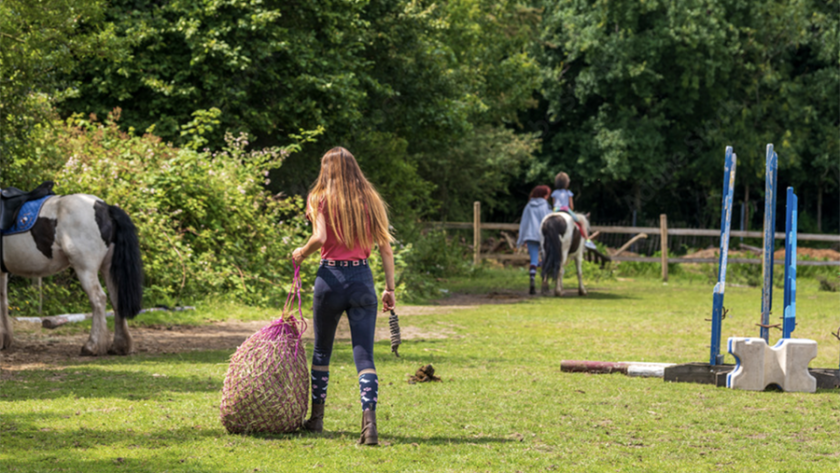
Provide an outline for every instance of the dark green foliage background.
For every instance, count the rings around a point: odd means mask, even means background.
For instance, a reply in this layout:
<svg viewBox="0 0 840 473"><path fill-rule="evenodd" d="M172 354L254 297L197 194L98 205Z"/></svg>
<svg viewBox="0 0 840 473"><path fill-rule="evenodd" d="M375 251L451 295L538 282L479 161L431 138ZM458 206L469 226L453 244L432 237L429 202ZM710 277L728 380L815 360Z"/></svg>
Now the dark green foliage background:
<svg viewBox="0 0 840 473"><path fill-rule="evenodd" d="M671 226L715 227L720 213L721 174L725 145L733 145L738 156L736 201L748 204L751 228L758 228L762 214L764 146L772 141L780 157L779 187L795 186L800 197L800 231L840 232L840 61L838 1L653 0L644 2L455 0L444 2L395 0L340 1L208 0L7 0L0 5L0 185L30 186L76 163L68 153L90 139L88 160L138 164L176 189L207 189L201 172L170 173L162 161L131 155L139 148L155 148L195 163L231 146L224 136L250 136L235 158L244 164L264 148L291 150L278 166L251 165L251 175L232 178L231 185L247 184L251 196L262 186L270 195L303 196L316 175L322 153L336 144L349 147L390 205L406 286L424 294L434 290L428 281L465 271L460 240L422 232L418 220L471 220L473 201L480 200L486 221L516 221L533 185L550 183L560 169L570 173L578 210L592 210L595 223L627 221L634 210L641 225L667 213ZM138 210L157 205L159 197L131 192L132 186L102 182L94 165L78 169L67 189L135 199ZM201 243L206 256L232 251L248 268L248 277L267 277L273 271L249 260L250 245L235 247L237 224L220 225L215 245ZM184 267L170 245L160 245L155 282L168 273L157 293L163 299L178 297ZM253 301L268 301L269 284L262 282L256 292L241 288L241 275L206 280L215 290L240 291ZM273 248L277 255L302 234L264 212L259 223L288 241ZM235 199L199 193L196 201L209 208L236 207ZM154 221L157 227L183 232L175 215L169 223ZM116 108L121 118L100 124ZM184 291L200 295L207 287L199 285ZM178 211L175 199L161 211ZM214 255L221 269L232 263Z"/></svg>
<svg viewBox="0 0 840 473"><path fill-rule="evenodd" d="M773 142L780 156L780 186L795 185L800 195L803 231L838 229L840 59L837 0L805 2L680 0L676 2L528 1L461 0L444 2L392 0L295 2L252 0L85 0L70 6L55 0L11 0L2 6L3 114L3 164L38 152L27 147L27 132L45 116L35 102L55 103L63 115L93 113L102 118L117 106L122 109L121 127L139 132L154 124L156 134L177 146L184 143L183 131L196 111L220 109L219 126L206 136L209 148L221 148L225 131L250 133L255 147L289 144L301 130L324 129L319 140L305 146L272 175L271 191L305 195L325 150L339 143L352 149L388 199L397 219L469 219L473 200L482 200L488 219L515 221L529 189L563 169L570 173L580 208L595 211L595 221L624 220L636 209L642 222L666 212L674 223L712 227L718 214L723 147L733 145L739 157L737 200L749 202L754 227L759 221L765 143Z"/></svg>

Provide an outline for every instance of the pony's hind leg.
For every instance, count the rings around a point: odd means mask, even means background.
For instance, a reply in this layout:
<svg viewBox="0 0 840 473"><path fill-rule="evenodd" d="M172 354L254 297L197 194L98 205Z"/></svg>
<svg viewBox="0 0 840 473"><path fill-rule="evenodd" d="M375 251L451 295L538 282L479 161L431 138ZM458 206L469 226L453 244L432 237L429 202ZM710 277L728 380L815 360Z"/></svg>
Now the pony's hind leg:
<svg viewBox="0 0 840 473"><path fill-rule="evenodd" d="M105 292L103 290L98 277L98 271L80 268L76 268L77 275L84 290L87 294L91 303L93 310L92 326L89 339L81 349L81 354L85 356L97 356L106 354L110 344L108 328L106 322L106 309L107 301Z"/></svg>
<svg viewBox="0 0 840 473"><path fill-rule="evenodd" d="M103 263L101 271L105 279L112 306L115 314L115 330L113 342L108 351L109 354L126 355L130 354L134 352L134 344L128 328L127 319L121 315L118 305L118 289L112 279L110 273L111 258L110 254Z"/></svg>
<svg viewBox="0 0 840 473"><path fill-rule="evenodd" d="M587 292L584 286L582 276L582 272L583 252L586 251L582 249L577 255L575 260L577 276L578 280L578 294L581 296L586 296Z"/></svg>
<svg viewBox="0 0 840 473"><path fill-rule="evenodd" d="M561 265L556 281L554 293L555 296L560 297L562 296L563 285L563 281L565 270L562 260Z"/></svg>
<svg viewBox="0 0 840 473"><path fill-rule="evenodd" d="M13 340L13 329L11 321L8 315L8 300L7 293L8 273L0 273L0 350L10 348Z"/></svg>
<svg viewBox="0 0 840 473"><path fill-rule="evenodd" d="M565 266L568 261L568 249L563 250L561 249L561 256L559 264L559 269L556 281L555 289L554 294L557 297L561 297L563 288L563 280L565 273ZM562 241L561 243L561 247L562 249Z"/></svg>

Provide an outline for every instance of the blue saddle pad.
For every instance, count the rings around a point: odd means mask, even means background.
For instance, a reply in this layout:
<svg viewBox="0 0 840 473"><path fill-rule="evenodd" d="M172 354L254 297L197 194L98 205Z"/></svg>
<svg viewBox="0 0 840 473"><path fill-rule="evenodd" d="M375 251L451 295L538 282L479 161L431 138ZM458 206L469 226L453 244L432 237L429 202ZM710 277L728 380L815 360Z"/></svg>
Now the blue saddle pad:
<svg viewBox="0 0 840 473"><path fill-rule="evenodd" d="M3 232L3 235L11 235L28 231L34 226L44 202L52 196L47 196L42 198L24 203L20 209L14 224L8 231Z"/></svg>

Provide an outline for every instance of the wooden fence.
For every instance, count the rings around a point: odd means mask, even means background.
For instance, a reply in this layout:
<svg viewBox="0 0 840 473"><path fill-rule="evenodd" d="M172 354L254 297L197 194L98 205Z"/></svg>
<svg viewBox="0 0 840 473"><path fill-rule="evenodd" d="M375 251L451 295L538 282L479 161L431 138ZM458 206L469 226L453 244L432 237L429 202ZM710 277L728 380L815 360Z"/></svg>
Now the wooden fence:
<svg viewBox="0 0 840 473"><path fill-rule="evenodd" d="M631 241L621 247L614 255L610 255L611 261L644 262L661 263L663 280L668 281L668 263L719 263L719 258L668 257L668 236L679 236L720 237L720 230L712 229L668 228L666 214L661 214L659 227L606 226L591 225L593 236L600 234L627 234L636 235L633 241L644 237L640 235L660 235L661 257L633 256L621 256L620 253L630 246ZM430 222L430 226L449 229L473 230L474 264L479 264L482 259L494 259L500 261L529 260L528 254L515 254L481 253L481 230L519 231L519 224L505 223L482 223L480 217L480 202L474 202L474 222ZM797 241L840 242L840 235L815 234L797 233ZM840 266L840 261L808 261L798 260L797 266ZM731 237L762 238L764 233L760 231L731 231ZM763 260L759 258L729 258L728 263L762 264ZM785 236L784 232L775 232L775 239L784 240ZM775 259L774 264L784 265L784 259Z"/></svg>

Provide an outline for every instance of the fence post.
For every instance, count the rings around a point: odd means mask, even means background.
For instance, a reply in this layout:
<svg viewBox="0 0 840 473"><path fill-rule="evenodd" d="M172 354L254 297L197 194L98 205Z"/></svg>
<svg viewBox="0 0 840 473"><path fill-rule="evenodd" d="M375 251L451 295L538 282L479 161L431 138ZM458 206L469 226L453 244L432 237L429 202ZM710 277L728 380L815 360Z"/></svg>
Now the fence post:
<svg viewBox="0 0 840 473"><path fill-rule="evenodd" d="M661 214L660 219L661 252L662 278L664 282L668 282L668 242L667 219L667 214Z"/></svg>
<svg viewBox="0 0 840 473"><path fill-rule="evenodd" d="M480 226L481 222L480 217L480 209L481 205L479 201L474 201L474 216L473 220L474 242L474 265L479 265L480 263L481 257L480 253L481 249L481 230Z"/></svg>

